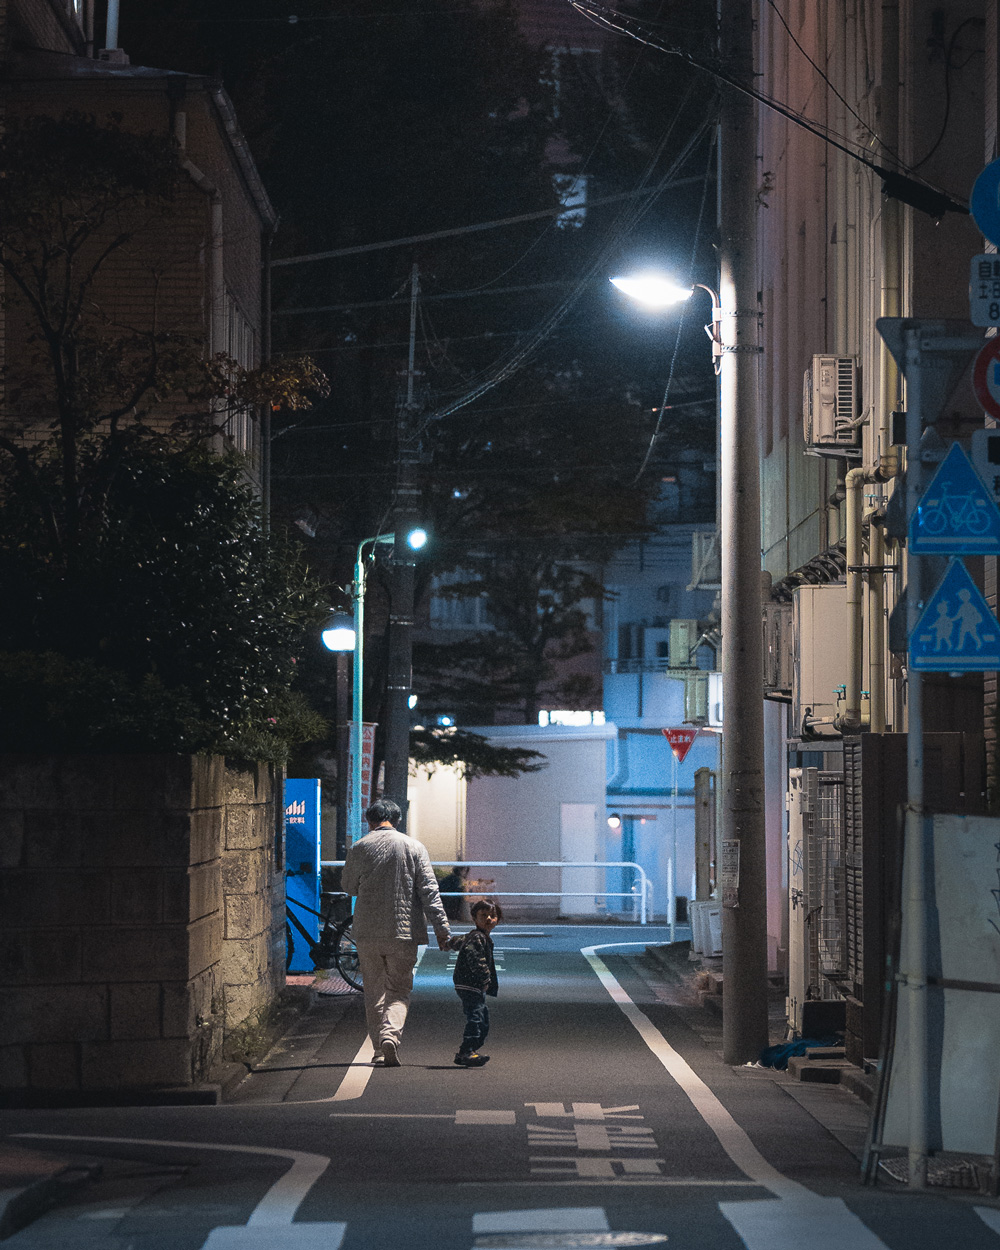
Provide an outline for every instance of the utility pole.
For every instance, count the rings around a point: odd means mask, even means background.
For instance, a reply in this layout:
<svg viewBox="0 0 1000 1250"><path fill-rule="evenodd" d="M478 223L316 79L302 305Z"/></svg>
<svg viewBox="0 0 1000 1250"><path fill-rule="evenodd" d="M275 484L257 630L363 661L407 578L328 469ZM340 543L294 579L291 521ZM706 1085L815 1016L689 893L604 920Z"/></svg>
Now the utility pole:
<svg viewBox="0 0 1000 1250"><path fill-rule="evenodd" d="M418 440L414 430L415 402L414 394L417 305L420 287L418 265L414 263L411 270L410 327L406 398L399 409L397 423L397 482L393 521L395 536L391 582L386 703L384 794L398 803L402 811L401 829L406 829L410 717L409 701L412 679L412 635L414 603L415 561L407 539L418 518L419 490L417 484Z"/></svg>
<svg viewBox="0 0 1000 1250"><path fill-rule="evenodd" d="M751 97L723 86L719 154L719 190L721 330L720 407L723 724L720 882L723 905L723 1055L729 1065L754 1060L768 1043L761 584L760 462L758 396L760 307L757 293L756 232L757 187L755 106ZM727 73L749 86L754 83L752 0L720 0L720 55Z"/></svg>

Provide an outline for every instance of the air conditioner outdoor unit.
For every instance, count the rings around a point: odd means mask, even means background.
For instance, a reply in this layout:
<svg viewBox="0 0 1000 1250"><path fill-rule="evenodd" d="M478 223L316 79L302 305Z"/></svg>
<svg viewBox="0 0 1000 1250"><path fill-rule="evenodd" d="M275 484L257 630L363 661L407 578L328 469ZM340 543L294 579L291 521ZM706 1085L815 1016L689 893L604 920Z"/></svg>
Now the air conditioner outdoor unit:
<svg viewBox="0 0 1000 1250"><path fill-rule="evenodd" d="M694 653L701 634L698 621L694 619L674 619L669 622L669 668L693 668L697 666L696 658Z"/></svg>
<svg viewBox="0 0 1000 1250"><path fill-rule="evenodd" d="M860 402L856 361L850 357L815 355L809 368L805 371L803 387L803 415L804 439L808 452L818 455L847 456L860 456L860 427L858 423Z"/></svg>

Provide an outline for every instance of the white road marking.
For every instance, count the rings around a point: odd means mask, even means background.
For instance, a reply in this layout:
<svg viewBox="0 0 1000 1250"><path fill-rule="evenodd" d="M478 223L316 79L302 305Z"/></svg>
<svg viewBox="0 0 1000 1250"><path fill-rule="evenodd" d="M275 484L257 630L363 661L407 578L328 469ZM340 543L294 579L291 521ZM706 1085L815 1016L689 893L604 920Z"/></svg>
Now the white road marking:
<svg viewBox="0 0 1000 1250"><path fill-rule="evenodd" d="M316 1222L292 1224L280 1228L266 1228L242 1226L220 1226L213 1229L201 1250L339 1250L346 1232L347 1225L343 1223Z"/></svg>
<svg viewBox="0 0 1000 1250"><path fill-rule="evenodd" d="M615 1187L629 1186L644 1187L674 1187L681 1188L696 1187L719 1188L757 1188L757 1182L746 1179L738 1180L728 1179L722 1180L688 1177L627 1177L623 1176L615 1179ZM550 1181L518 1179L504 1179L503 1184L504 1189L524 1187L528 1188L551 1187ZM580 1179L567 1177L559 1182L560 1189L572 1187L592 1187L596 1185L606 1185L606 1181ZM452 1183L457 1187L475 1187L480 1190L484 1184L480 1179L475 1181L457 1181Z"/></svg>
<svg viewBox="0 0 1000 1250"><path fill-rule="evenodd" d="M580 950L613 1000L690 1101L734 1164L747 1176L774 1194L777 1199L718 1204L721 1212L739 1234L747 1250L800 1250L805 1244L812 1250L886 1250L885 1244L839 1199L818 1197L806 1187L783 1176L760 1153L714 1093L703 1082L635 1004L595 951L604 947L587 947Z"/></svg>
<svg viewBox="0 0 1000 1250"><path fill-rule="evenodd" d="M778 1199L719 1203L719 1210L734 1228L748 1250L801 1250L806 1246L813 1250L886 1250L886 1246L841 1199L811 1195L807 1198Z"/></svg>
<svg viewBox="0 0 1000 1250"><path fill-rule="evenodd" d="M458 1110L455 1114L455 1125L512 1125L516 1123L516 1115L514 1111L502 1110Z"/></svg>
<svg viewBox="0 0 1000 1250"><path fill-rule="evenodd" d="M370 1059L373 1052L372 1045L366 1033L365 1037L348 1070L337 1089L330 1098L309 1100L295 1103L296 1106L325 1102L356 1100L362 1096L376 1066L366 1062L366 1056ZM422 944L418 949L414 972L414 977L428 948Z"/></svg>
<svg viewBox="0 0 1000 1250"><path fill-rule="evenodd" d="M531 1102L524 1105L533 1108L539 1118L568 1118L585 1121L601 1121L611 1118L617 1119L640 1120L644 1118L641 1114L630 1114L639 1112L639 1104L605 1108L599 1103L575 1102L571 1104L571 1111L566 1111L565 1104L558 1102Z"/></svg>
<svg viewBox="0 0 1000 1250"><path fill-rule="evenodd" d="M608 1232L610 1228L604 1209L600 1207L566 1207L477 1213L473 1215L473 1234L511 1232Z"/></svg>
<svg viewBox="0 0 1000 1250"><path fill-rule="evenodd" d="M556 1127L544 1125L528 1125L528 1146L543 1147L548 1144L573 1148L579 1151L586 1150L610 1151L614 1149L629 1149L654 1150L658 1148L652 1129L644 1126L633 1126L578 1123L571 1127Z"/></svg>
<svg viewBox="0 0 1000 1250"><path fill-rule="evenodd" d="M984 1207L978 1206L974 1208L976 1213L990 1229L1000 1235L1000 1210L990 1207Z"/></svg>
<svg viewBox="0 0 1000 1250"><path fill-rule="evenodd" d="M614 1182L624 1175L642 1174L660 1176L663 1159L643 1159L588 1156L529 1156L529 1162L535 1166L530 1167L531 1174L548 1174L578 1178L600 1178Z"/></svg>
<svg viewBox="0 0 1000 1250"><path fill-rule="evenodd" d="M606 990L658 1060L688 1098L709 1129L713 1132L725 1152L739 1170L778 1197L811 1197L811 1190L785 1177L762 1156L748 1136L717 1097L639 1009L596 953L601 947L588 947L581 950Z"/></svg>
<svg viewBox="0 0 1000 1250"><path fill-rule="evenodd" d="M369 1062L373 1052L372 1042L366 1035L360 1047L351 1061L351 1065L333 1095L329 1099L309 1100L311 1102L326 1102L352 1100L361 1098L376 1066Z"/></svg>
<svg viewBox="0 0 1000 1250"><path fill-rule="evenodd" d="M284 1225L290 1225L299 1206L313 1185L330 1165L329 1157L304 1152L285 1150L279 1148L154 1139L37 1133L12 1134L18 1138L44 1139L54 1141L85 1141L116 1145L177 1148L195 1151L215 1151L261 1155L292 1160L292 1166L268 1189L249 1217L248 1226L272 1228Z"/></svg>

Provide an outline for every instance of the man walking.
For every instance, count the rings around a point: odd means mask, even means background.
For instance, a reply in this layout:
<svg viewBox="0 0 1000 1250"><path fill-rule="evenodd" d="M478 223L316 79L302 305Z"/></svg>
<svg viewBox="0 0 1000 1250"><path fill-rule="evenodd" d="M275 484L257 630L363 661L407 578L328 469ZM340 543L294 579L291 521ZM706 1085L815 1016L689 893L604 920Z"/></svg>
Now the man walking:
<svg viewBox="0 0 1000 1250"><path fill-rule="evenodd" d="M350 847L341 880L344 890L357 897L352 928L363 980L367 1027L375 1053L373 1061L381 1054L386 1067L399 1066L398 1050L409 1003L419 945L425 941L428 921L433 927L441 950L446 948L451 932L425 846L394 828L401 817L400 807L390 799L376 799L365 814L371 832Z"/></svg>

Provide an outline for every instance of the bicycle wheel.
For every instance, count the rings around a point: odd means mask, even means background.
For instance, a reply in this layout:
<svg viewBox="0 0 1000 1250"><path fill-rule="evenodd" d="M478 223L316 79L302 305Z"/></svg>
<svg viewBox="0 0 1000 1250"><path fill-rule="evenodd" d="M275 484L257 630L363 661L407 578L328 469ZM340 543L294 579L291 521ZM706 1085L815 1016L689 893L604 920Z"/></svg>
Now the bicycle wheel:
<svg viewBox="0 0 1000 1250"><path fill-rule="evenodd" d="M336 966L344 980L355 989L362 990L363 985L359 962L357 949L348 928L340 935L336 950Z"/></svg>
<svg viewBox="0 0 1000 1250"><path fill-rule="evenodd" d="M926 534L932 536L939 535L945 530L948 520L944 510L940 505L932 505L920 510L920 525Z"/></svg>

